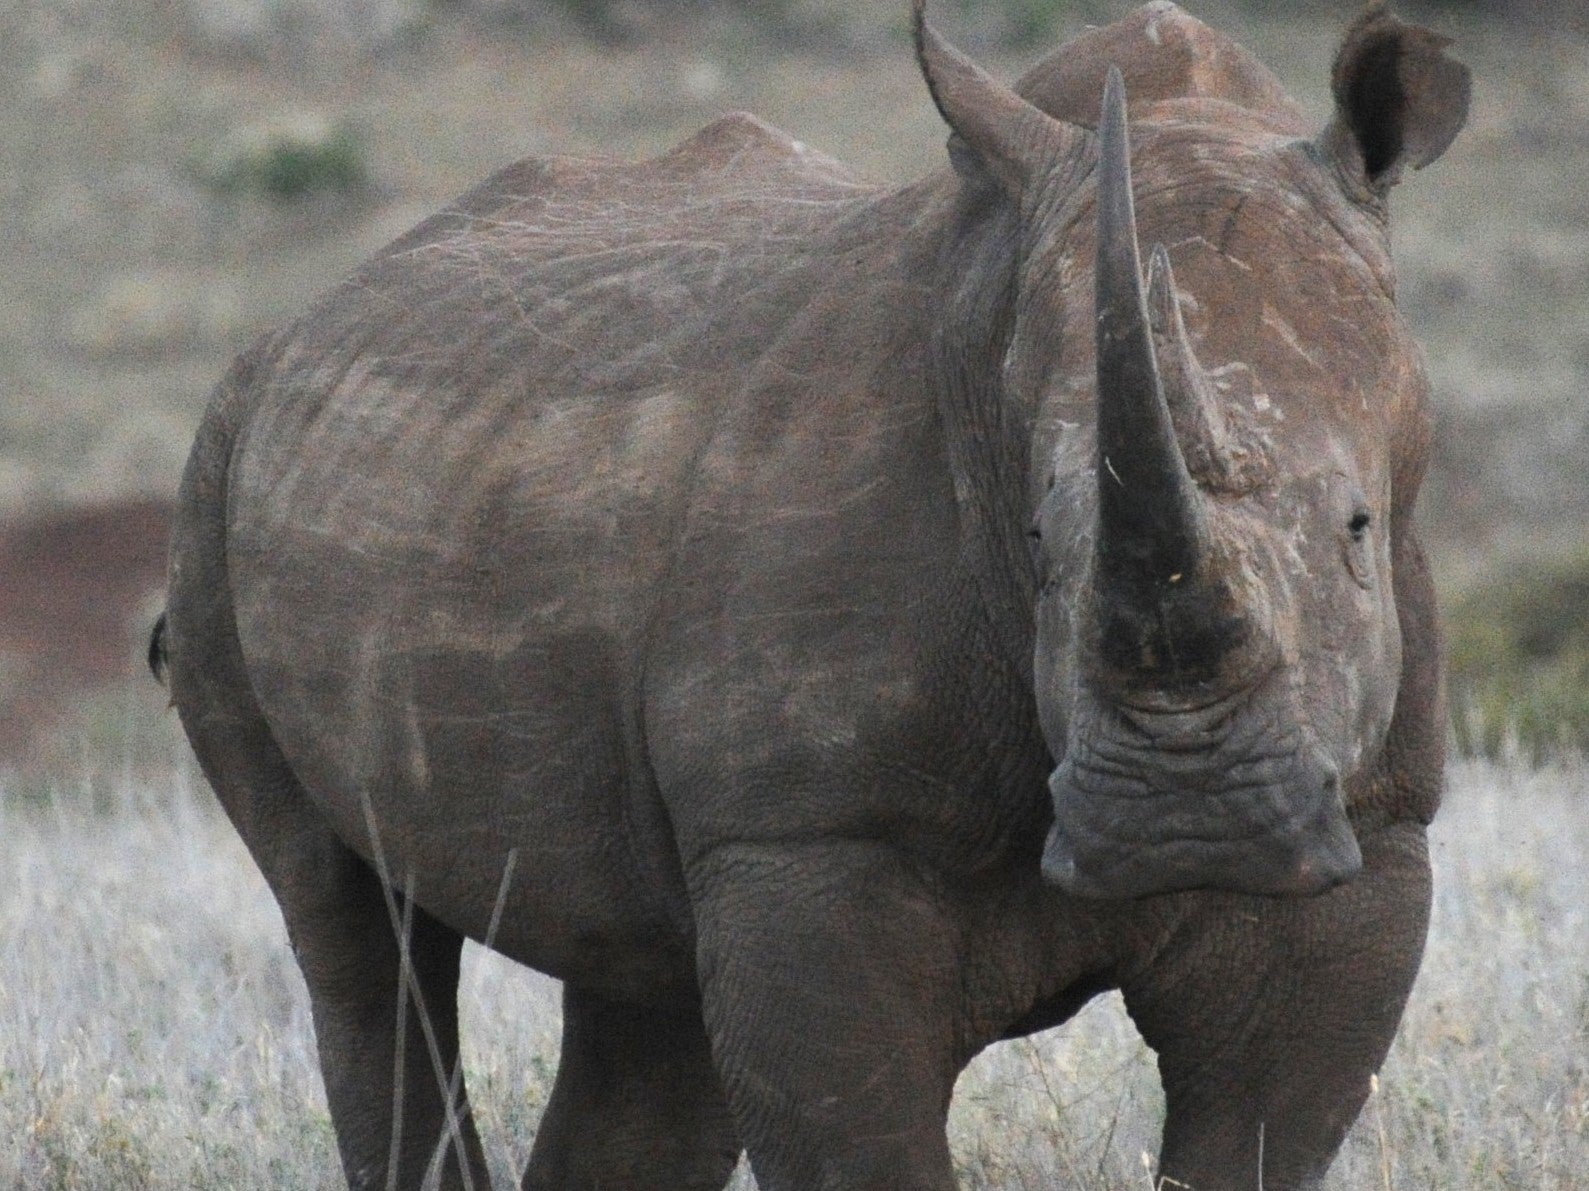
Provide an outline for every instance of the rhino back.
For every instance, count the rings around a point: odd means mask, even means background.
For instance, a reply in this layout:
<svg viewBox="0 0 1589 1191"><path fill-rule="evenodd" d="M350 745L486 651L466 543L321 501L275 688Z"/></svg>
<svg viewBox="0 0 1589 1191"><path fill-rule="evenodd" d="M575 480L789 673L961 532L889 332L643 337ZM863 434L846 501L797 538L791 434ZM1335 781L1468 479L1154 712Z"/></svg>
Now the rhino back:
<svg viewBox="0 0 1589 1191"><path fill-rule="evenodd" d="M954 508L925 373L922 326L932 301L903 231L921 217L921 196L881 194L749 118L730 118L655 163L530 162L507 170L386 250L274 342L234 450L228 499L228 563L249 676L282 749L344 839L369 852L360 792L368 796L393 861L432 874L428 909L477 934L489 913L487 870L520 849L519 898L581 905L583 918L520 906L502 922L539 922L539 937L499 945L556 973L562 951L590 957L592 936L608 936L616 952L686 916L670 825L657 795L651 722L669 726L673 777L693 772L704 748L746 767L853 732L857 706L899 677L901 636L950 561L942 555ZM567 921L567 939L548 939L545 923Z"/></svg>

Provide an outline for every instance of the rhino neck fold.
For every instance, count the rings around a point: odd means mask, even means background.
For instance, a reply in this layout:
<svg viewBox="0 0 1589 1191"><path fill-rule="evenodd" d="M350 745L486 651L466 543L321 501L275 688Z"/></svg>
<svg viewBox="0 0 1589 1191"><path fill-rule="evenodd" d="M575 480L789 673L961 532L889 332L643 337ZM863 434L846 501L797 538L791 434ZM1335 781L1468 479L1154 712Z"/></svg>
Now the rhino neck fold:
<svg viewBox="0 0 1589 1191"><path fill-rule="evenodd" d="M931 266L937 291L948 298L928 332L925 384L931 387L944 437L945 454L959 514L960 550L992 618L1000 625L1024 674L1030 671L1030 615L1036 592L1025 535L1031 514L1027 501L1035 408L1008 381L1006 366L1017 325L1020 263L1009 250L1022 234L1019 205L1003 194L966 195L952 171L943 171L937 254Z"/></svg>

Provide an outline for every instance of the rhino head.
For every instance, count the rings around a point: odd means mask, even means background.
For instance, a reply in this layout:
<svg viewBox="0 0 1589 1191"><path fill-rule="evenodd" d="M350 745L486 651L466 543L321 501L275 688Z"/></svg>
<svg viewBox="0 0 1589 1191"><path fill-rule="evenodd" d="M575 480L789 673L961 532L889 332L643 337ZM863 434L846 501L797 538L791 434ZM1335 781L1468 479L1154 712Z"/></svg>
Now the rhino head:
<svg viewBox="0 0 1589 1191"><path fill-rule="evenodd" d="M922 61L966 182L1001 191L1020 213L1017 319L1004 373L1010 401L1025 404L1038 427L1033 555L1037 580L1035 682L1040 723L1057 763L1050 780L1054 819L1041 862L1047 879L1080 896L1127 897L1204 887L1270 895L1319 893L1355 875L1362 863L1353 821L1364 819L1406 674L1395 568L1415 548L1408 525L1428 446L1427 386L1418 350L1395 308L1383 203L1404 166L1423 167L1442 153L1465 121L1469 79L1435 36L1372 7L1349 31L1334 67L1335 116L1321 134L1309 135L1276 83L1241 51L1169 4L1148 5L1134 22L1146 43L1220 41L1193 62L1237 62L1236 80L1197 76L1163 95L1164 55L1129 44L1131 29L1060 64L1041 104L996 84L919 22ZM1096 129L1064 105L1077 80L1108 72ZM1142 117L1128 121L1127 77L1143 83Z"/></svg>

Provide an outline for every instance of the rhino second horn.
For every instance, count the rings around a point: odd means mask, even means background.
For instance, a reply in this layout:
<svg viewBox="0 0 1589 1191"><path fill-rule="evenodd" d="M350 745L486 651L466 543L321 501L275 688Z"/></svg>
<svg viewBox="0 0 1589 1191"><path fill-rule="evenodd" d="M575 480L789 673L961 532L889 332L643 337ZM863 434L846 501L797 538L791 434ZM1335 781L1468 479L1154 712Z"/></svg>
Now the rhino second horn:
<svg viewBox="0 0 1589 1191"><path fill-rule="evenodd" d="M1100 578L1116 596L1152 590L1198 576L1207 547L1208 532L1203 501L1182 454L1162 384L1144 292L1134 212L1124 83L1118 68L1110 67L1100 124L1100 158L1097 194L1096 330L1098 534L1097 549Z"/></svg>
<svg viewBox="0 0 1589 1191"><path fill-rule="evenodd" d="M1173 271L1167 250L1160 243L1152 250L1148 271L1147 300L1161 382L1175 435L1188 469L1201 489L1240 493L1251 487L1256 474L1256 461L1247 459L1230 428L1213 385L1196 357L1182 315Z"/></svg>

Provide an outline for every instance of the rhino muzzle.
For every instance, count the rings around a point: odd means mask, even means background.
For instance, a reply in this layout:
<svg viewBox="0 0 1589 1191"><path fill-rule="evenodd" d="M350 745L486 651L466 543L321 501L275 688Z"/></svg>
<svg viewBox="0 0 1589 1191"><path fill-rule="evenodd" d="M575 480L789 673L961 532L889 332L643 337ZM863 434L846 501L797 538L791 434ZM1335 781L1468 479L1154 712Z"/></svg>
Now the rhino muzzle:
<svg viewBox="0 0 1589 1191"><path fill-rule="evenodd" d="M1133 715L1095 704L1049 783L1055 819L1041 859L1044 877L1071 894L1095 898L1130 898L1197 888L1276 896L1318 895L1354 876L1362 866L1361 854L1344 806L1339 769L1297 730L1287 731L1285 714L1264 715L1250 706L1230 720L1216 713L1193 715Z"/></svg>

